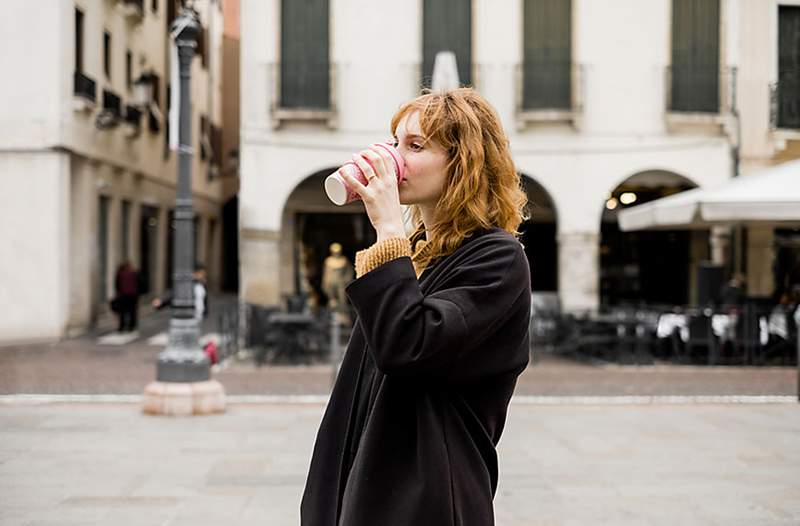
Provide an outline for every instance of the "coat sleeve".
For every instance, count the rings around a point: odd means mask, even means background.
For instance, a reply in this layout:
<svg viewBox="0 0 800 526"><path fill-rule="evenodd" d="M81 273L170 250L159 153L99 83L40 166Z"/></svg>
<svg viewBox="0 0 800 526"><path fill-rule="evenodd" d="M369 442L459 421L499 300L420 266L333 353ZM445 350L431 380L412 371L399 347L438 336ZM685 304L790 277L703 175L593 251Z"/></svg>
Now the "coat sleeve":
<svg viewBox="0 0 800 526"><path fill-rule="evenodd" d="M508 355L488 349L481 350L481 343L504 323L513 311L530 307L530 280L527 262L520 244L511 238L496 237L492 240L479 239L474 242L477 246L449 272L442 287L427 296L422 295L411 259L402 257L388 261L350 283L346 291L356 311L370 351L379 370L388 375L448 377L458 376L460 360L469 360L473 371L478 365L488 373L509 368ZM527 323L515 332L527 334Z"/></svg>

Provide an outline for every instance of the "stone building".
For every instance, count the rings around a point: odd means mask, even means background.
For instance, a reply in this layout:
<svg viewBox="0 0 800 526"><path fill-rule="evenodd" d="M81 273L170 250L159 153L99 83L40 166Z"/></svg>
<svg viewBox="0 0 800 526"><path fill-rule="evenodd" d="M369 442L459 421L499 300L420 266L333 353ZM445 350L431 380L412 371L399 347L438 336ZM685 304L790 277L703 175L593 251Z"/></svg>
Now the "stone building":
<svg viewBox="0 0 800 526"><path fill-rule="evenodd" d="M694 187L719 184L740 173L798 155L798 103L800 91L786 70L799 65L800 0L765 0L427 0L412 2L242 0L241 91L240 294L247 304L274 305L298 291L319 289L320 265L330 242L339 241L349 257L375 238L360 203L339 208L328 202L321 187L324 177L363 146L389 136L389 119L398 106L430 81L437 52L454 51L461 83L474 86L497 108L509 136L514 159L530 196L532 219L523 225L523 240L531 264L534 291L555 293L566 310L580 310L629 301L682 304L694 301L696 268L703 260L744 261L755 293L769 294L763 252L773 233L758 231L745 235L723 231L621 233L615 219L619 209Z"/></svg>
<svg viewBox="0 0 800 526"><path fill-rule="evenodd" d="M52 0L45 9L40 1L12 0L4 2L0 24L1 62L6 75L0 91L4 109L0 116L0 238L2 244L0 300L6 306L0 319L0 341L54 339L86 330L108 315L108 300L113 296L115 269L127 259L142 273L143 303L171 286L172 209L175 201L176 157L168 142L171 80L169 28L179 6L175 0ZM194 1L204 28L192 70L193 199L196 212L195 259L207 267L212 291L222 280L223 203L237 190L224 183L221 138L222 6L219 0Z"/></svg>

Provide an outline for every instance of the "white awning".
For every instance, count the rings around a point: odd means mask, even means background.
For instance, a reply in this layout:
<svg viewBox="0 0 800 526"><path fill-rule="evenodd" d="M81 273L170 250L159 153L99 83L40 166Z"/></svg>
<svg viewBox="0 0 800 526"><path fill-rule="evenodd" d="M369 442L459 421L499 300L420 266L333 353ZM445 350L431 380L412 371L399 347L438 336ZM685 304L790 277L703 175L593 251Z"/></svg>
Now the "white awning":
<svg viewBox="0 0 800 526"><path fill-rule="evenodd" d="M800 159L762 170L754 174L735 178L718 187L709 189L697 188L620 211L618 217L621 230L701 228L719 224L765 223L786 224L800 223Z"/></svg>

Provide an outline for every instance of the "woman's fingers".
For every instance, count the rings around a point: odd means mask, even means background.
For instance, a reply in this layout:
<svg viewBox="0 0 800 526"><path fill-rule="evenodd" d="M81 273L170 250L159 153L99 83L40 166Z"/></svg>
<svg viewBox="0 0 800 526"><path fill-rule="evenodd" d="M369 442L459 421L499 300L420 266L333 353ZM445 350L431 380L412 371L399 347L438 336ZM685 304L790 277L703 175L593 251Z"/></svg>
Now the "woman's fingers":
<svg viewBox="0 0 800 526"><path fill-rule="evenodd" d="M346 182L362 199L366 199L369 192L366 186L362 184L359 180L354 177L346 170L340 168L339 173Z"/></svg>
<svg viewBox="0 0 800 526"><path fill-rule="evenodd" d="M373 168L372 164L366 161L363 154L354 154L352 158L356 164L362 171L369 185L372 181L378 175Z"/></svg>
<svg viewBox="0 0 800 526"><path fill-rule="evenodd" d="M375 157L375 162L379 162L381 167L381 172L379 175L383 177L391 178L396 181L396 176L394 168L394 161L390 154L383 148L375 145L369 147L368 152L371 152L371 155Z"/></svg>

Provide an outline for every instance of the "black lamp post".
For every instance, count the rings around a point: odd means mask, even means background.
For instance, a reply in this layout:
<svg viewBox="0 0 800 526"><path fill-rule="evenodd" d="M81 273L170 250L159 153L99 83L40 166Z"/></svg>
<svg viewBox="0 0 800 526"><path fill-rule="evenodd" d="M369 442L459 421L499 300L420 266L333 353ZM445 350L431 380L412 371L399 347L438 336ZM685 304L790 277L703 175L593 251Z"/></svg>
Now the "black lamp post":
<svg viewBox="0 0 800 526"><path fill-rule="evenodd" d="M178 170L175 213L175 239L173 256L173 283L172 316L170 320L168 346L158 355L157 370L157 382L200 382L210 379L210 362L199 344L200 321L195 316L194 310L193 287L194 248L193 243L194 216L191 186L191 178L193 151L191 136L191 117L190 68L197 44L200 25L196 11L191 7L183 7L172 28L178 50L180 82L180 95L178 145Z"/></svg>

